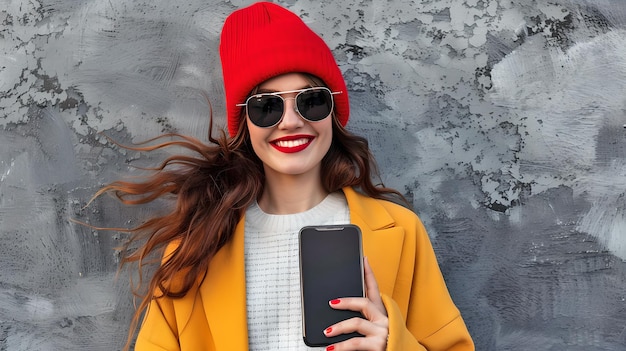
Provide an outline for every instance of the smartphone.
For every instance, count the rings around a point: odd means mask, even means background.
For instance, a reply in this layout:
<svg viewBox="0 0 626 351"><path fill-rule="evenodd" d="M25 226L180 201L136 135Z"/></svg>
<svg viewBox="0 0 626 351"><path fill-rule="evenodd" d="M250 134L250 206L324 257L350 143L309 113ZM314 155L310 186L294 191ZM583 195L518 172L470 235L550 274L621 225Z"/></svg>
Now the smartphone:
<svg viewBox="0 0 626 351"><path fill-rule="evenodd" d="M299 235L301 296L302 302L302 325L303 337L305 344L312 347L325 346L361 335L357 333L345 334L328 338L323 332L326 328L340 321L355 317L363 317L359 312L332 309L329 305L330 300L343 297L365 297L361 235L361 231L357 226L350 224L344 225L318 226L309 226L302 228Z"/></svg>

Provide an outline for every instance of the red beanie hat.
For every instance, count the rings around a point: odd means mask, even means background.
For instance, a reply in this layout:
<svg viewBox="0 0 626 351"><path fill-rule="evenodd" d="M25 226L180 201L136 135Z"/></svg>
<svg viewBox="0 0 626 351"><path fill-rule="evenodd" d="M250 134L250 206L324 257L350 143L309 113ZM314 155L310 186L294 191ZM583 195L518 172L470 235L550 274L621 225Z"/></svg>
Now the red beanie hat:
<svg viewBox="0 0 626 351"><path fill-rule="evenodd" d="M235 106L244 102L254 87L271 78L285 73L296 72L309 73L323 80L330 90L343 92L334 96L336 117L344 127L349 119L349 103L346 85L341 72L329 48L322 38L312 31L297 15L278 5L267 2L260 2L233 12L225 21L221 34L220 51L226 99L229 135L234 136L238 131L242 107Z"/></svg>

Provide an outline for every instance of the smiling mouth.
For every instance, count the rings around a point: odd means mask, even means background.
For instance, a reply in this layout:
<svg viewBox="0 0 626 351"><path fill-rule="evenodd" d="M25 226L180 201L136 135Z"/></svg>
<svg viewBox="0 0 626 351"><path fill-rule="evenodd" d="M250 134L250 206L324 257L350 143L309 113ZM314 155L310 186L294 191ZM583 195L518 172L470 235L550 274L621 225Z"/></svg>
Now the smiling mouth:
<svg viewBox="0 0 626 351"><path fill-rule="evenodd" d="M311 143L314 138L310 137L300 137L293 139L284 139L272 141L270 144L277 150L281 152L288 153L293 153L301 151L307 148Z"/></svg>
<svg viewBox="0 0 626 351"><path fill-rule="evenodd" d="M306 138L300 138L302 139L292 140L280 140L275 142L276 145L280 147L287 148L292 148L304 145L308 143L309 143L310 139Z"/></svg>

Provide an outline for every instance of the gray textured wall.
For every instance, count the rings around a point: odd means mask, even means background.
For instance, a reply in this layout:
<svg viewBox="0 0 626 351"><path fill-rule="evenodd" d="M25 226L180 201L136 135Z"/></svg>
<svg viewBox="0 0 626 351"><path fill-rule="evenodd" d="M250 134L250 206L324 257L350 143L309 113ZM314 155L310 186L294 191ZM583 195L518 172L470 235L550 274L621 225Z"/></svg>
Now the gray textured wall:
<svg viewBox="0 0 626 351"><path fill-rule="evenodd" d="M626 350L626 4L621 0L514 0L346 1L292 0L281 2L300 15L325 38L337 56L351 91L352 117L349 128L368 137L381 165L384 181L408 194L429 229L452 295L462 311L479 350ZM0 350L114 350L122 346L131 306L126 275L114 280L121 233L92 231L67 221L72 217L97 225L133 226L146 211L121 209L106 197L83 209L91 195L104 183L135 171L128 164L147 165L161 157L125 152L107 142L100 131L122 142L141 141L167 131L177 131L206 139L208 107L202 92L208 93L221 126L224 108L216 41L225 15L249 1L77 0L0 0Z"/></svg>

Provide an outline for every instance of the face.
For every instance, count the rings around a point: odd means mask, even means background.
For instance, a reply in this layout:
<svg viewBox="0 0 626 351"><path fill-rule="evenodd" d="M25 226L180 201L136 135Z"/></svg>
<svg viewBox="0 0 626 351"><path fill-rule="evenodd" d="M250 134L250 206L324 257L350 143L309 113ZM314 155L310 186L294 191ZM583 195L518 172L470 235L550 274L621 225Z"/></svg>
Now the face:
<svg viewBox="0 0 626 351"><path fill-rule="evenodd" d="M252 123L249 118L245 118L253 150L263 163L266 177L285 175L297 176L304 175L320 177L321 161L328 151L332 141L332 117L330 116L320 121L311 122L302 118L296 110L294 97L297 93L289 93L280 95L285 99L283 119L276 125L269 128L261 128ZM309 81L304 75L296 73L291 73L278 76L264 82L260 85L257 93L290 91L312 87Z"/></svg>

